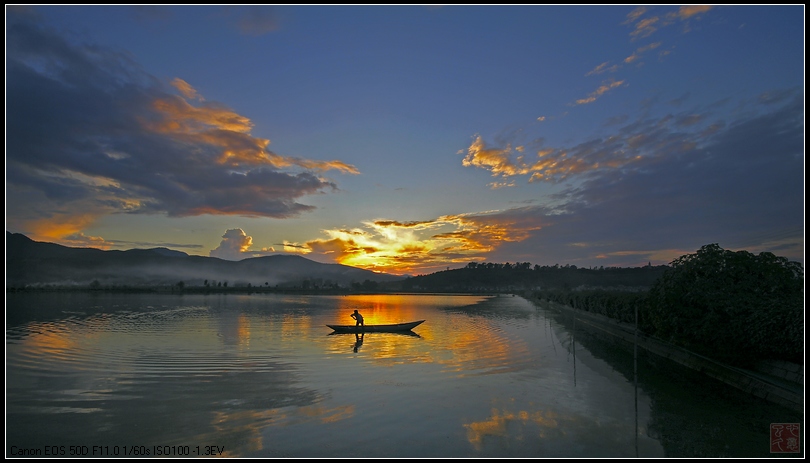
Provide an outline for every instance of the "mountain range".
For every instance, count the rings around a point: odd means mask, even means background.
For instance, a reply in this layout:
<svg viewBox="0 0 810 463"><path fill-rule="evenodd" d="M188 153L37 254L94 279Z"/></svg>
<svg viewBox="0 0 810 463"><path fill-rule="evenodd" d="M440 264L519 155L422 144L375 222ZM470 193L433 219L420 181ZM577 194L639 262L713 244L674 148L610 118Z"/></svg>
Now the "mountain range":
<svg viewBox="0 0 810 463"><path fill-rule="evenodd" d="M267 287L348 287L354 284L369 281L378 283L396 281L404 278L339 264L324 264L296 255L275 255L232 261L211 257L195 256L165 248L137 249L123 251L113 250L108 251L91 248L73 248L51 243L34 241L22 234L6 232L6 287L47 286L83 286L94 285L136 287L171 285L196 286L213 285Z"/></svg>

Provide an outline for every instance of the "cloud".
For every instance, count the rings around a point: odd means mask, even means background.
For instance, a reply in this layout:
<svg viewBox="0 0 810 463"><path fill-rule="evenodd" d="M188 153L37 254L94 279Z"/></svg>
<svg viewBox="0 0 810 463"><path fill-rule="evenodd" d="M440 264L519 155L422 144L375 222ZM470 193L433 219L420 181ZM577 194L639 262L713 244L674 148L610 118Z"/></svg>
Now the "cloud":
<svg viewBox="0 0 810 463"><path fill-rule="evenodd" d="M656 31L660 25L658 23L660 19L659 17L652 17L641 20L634 25L634 30L631 32L631 36L635 38L642 38L646 37L650 35Z"/></svg>
<svg viewBox="0 0 810 463"><path fill-rule="evenodd" d="M496 189L512 187L516 186L516 183L513 181L505 181L501 182L493 182L487 185L492 189Z"/></svg>
<svg viewBox="0 0 810 463"><path fill-rule="evenodd" d="M262 6L252 5L252 6L228 8L228 14L232 19L232 23L237 30L244 35L255 36L263 35L278 30L280 26L280 19L275 9L269 6Z"/></svg>
<svg viewBox="0 0 810 463"><path fill-rule="evenodd" d="M230 229L226 231L220 244L216 249L210 251L209 256L227 260L240 260L249 257L254 257L249 253L249 248L253 245L252 237L248 236L242 229Z"/></svg>
<svg viewBox="0 0 810 463"><path fill-rule="evenodd" d="M365 222L363 228L323 230L328 237L309 241L302 245L285 243L289 251L318 254L343 264L363 268L401 274L434 271L445 268L449 263L467 263L474 260L483 260L486 255L505 243L522 241L530 235L531 231L541 228L541 224L533 217L528 218L516 213L517 209L443 216L432 220L408 222L386 219Z"/></svg>
<svg viewBox="0 0 810 463"><path fill-rule="evenodd" d="M134 18L141 21L166 21L172 17L172 13L169 7L157 5L134 5L129 8Z"/></svg>
<svg viewBox="0 0 810 463"><path fill-rule="evenodd" d="M208 19L214 21L207 26L216 28L224 26L236 31L241 35L257 37L280 30L281 24L281 18L274 6L264 5L242 5L240 6L231 6L217 7ZM171 6L161 5L137 5L129 7L131 13L134 18L144 23L153 23L160 22L168 25L168 21L176 17L175 13L183 12L183 9L175 9Z"/></svg>
<svg viewBox="0 0 810 463"><path fill-rule="evenodd" d="M679 19L684 20L688 19L694 16L699 15L708 11L714 7L710 5L688 5L686 6L681 6L676 14Z"/></svg>
<svg viewBox="0 0 810 463"><path fill-rule="evenodd" d="M637 48L634 52L622 60L623 64L630 64L634 63L638 65L642 55L661 46L661 42L655 42L642 47ZM597 75L609 72L617 72L623 67L617 64L609 66L611 62L607 61L598 65L593 69L585 74L585 76ZM595 92L589 98L578 100L578 103L590 103L603 93L611 88L604 85L601 88Z"/></svg>
<svg viewBox="0 0 810 463"><path fill-rule="evenodd" d="M779 89L762 93L758 98L758 102L762 104L768 104L766 105L785 103L794 98L795 94L795 89Z"/></svg>
<svg viewBox="0 0 810 463"><path fill-rule="evenodd" d="M175 78L170 84L177 89L182 94L184 98L191 100L198 100L202 101L203 99L201 95L199 95L193 87L185 81L179 78Z"/></svg>
<svg viewBox="0 0 810 463"><path fill-rule="evenodd" d="M647 12L648 8L643 6L641 6L636 8L627 15L627 20L622 24L631 24Z"/></svg>
<svg viewBox="0 0 810 463"><path fill-rule="evenodd" d="M592 103L609 91L615 88L624 84L624 80L618 81L611 80L604 83L587 97L582 99L576 100L576 104L579 105Z"/></svg>
<svg viewBox="0 0 810 463"><path fill-rule="evenodd" d="M705 118L705 116L701 114L685 114L676 118L675 124L682 127L687 126L692 126L701 123Z"/></svg>
<svg viewBox="0 0 810 463"><path fill-rule="evenodd" d="M338 160L316 160L281 155L268 149L271 141L251 135L254 123L247 117L218 102L207 101L185 80L177 78L167 85L147 73L126 54L92 44L74 42L32 21L30 15L7 15L7 115L6 167L7 197L16 199L7 223L13 228L49 237L73 235L99 217L115 213L147 213L180 217L206 214L285 218L315 209L299 201L304 196L337 190L337 184L321 175L327 171L351 174L360 173L354 166ZM74 225L46 229L46 222Z"/></svg>
<svg viewBox="0 0 810 463"><path fill-rule="evenodd" d="M688 20L692 18L699 18L704 13L710 10L712 6L682 6L676 11L671 11L661 16L644 16L651 10L646 7L638 7L629 13L622 25L630 25L633 29L630 34L632 41L648 37L660 29L681 21L685 23L684 33L689 31ZM663 43L658 41L638 48L631 54L622 60L622 65L617 64L610 66L609 60L601 63L585 74L586 76L599 75L608 72L617 72L625 65L633 64L637 66L641 64L643 55L660 47ZM624 80L620 81L611 80L602 84L598 89L584 98L576 100L575 105L590 104L609 91L624 83ZM670 54L672 50L663 50L658 53L659 60Z"/></svg>
<svg viewBox="0 0 810 463"><path fill-rule="evenodd" d="M568 148L543 148L536 151L536 158L528 158L524 155L514 156L509 145L503 148L489 148L481 136L476 136L473 142L467 150L467 154L462 163L465 167L478 167L490 171L493 176L507 178L518 176L528 176L530 182L540 181L559 182L570 177L605 170L622 168L643 159L639 153L643 151L643 144L651 142L644 133L623 136L615 136L605 139L593 139ZM510 186L512 182L492 182L489 187ZM657 140L659 150L668 147L664 140Z"/></svg>
<svg viewBox="0 0 810 463"><path fill-rule="evenodd" d="M714 6L706 5L688 5L679 7L677 11L671 11L661 16L656 15L645 17L643 16L650 10L644 7L637 8L627 15L627 19L622 23L625 25L632 25L633 29L630 34L633 40L648 37L663 27L671 25L677 21L685 22L684 32L689 32L689 20L694 18L699 19L701 15L711 10Z"/></svg>
<svg viewBox="0 0 810 463"><path fill-rule="evenodd" d="M614 72L621 68L617 65L609 66L610 62L604 62L597 66L593 69L584 75L586 76L595 75L601 74L607 72Z"/></svg>
<svg viewBox="0 0 810 463"><path fill-rule="evenodd" d="M626 124L609 137L595 139L557 152L585 158L584 165L594 164L594 156L603 156L600 167L569 174L574 182L550 197L559 204L554 208L535 206L512 211L523 221L544 224L541 229L534 230L517 246L506 242L488 255L488 260L501 261L528 260L525 249L545 263L591 264L596 259L609 259L614 266L639 266L647 263L664 264L681 255L694 252L705 244L716 243L727 249L743 249L753 252L770 251L803 262L804 250L804 100L801 90L794 90L789 101L781 97L782 105L762 105L763 112L733 121L720 122L702 121L695 125L682 125L683 116L639 120ZM633 162L622 162L635 156L641 157Z"/></svg>
<svg viewBox="0 0 810 463"><path fill-rule="evenodd" d="M657 42L649 44L643 47L638 48L633 54L624 59L624 63L629 64L635 62L640 59L642 55L648 51L653 50L661 45L661 42Z"/></svg>
<svg viewBox="0 0 810 463"><path fill-rule="evenodd" d="M474 141L467 150L467 154L461 164L466 167L480 167L491 171L494 176L502 176L506 177L528 173L528 167L524 165L519 165L511 159L512 149L509 144L503 148L488 148L481 136L476 136Z"/></svg>
<svg viewBox="0 0 810 463"><path fill-rule="evenodd" d="M501 140L502 146L491 146L479 135L475 136L462 161L462 166L482 168L491 172L492 176L505 179L489 185L495 187L511 185L510 179L523 176L530 182L543 181L557 183L567 179L599 176L612 171L623 171L648 168L650 164L672 156L694 151L697 147L703 146L713 137L728 127L723 119L713 119L712 114L720 105L711 105L705 108L694 108L656 118L642 118L629 122L626 115L607 119L604 126L612 128L613 132L607 136L590 138L571 146L537 148L536 158L512 148L509 139ZM767 108L796 98L796 89L774 91L761 95L756 101L761 108ZM679 104L686 100L688 93L678 100Z"/></svg>

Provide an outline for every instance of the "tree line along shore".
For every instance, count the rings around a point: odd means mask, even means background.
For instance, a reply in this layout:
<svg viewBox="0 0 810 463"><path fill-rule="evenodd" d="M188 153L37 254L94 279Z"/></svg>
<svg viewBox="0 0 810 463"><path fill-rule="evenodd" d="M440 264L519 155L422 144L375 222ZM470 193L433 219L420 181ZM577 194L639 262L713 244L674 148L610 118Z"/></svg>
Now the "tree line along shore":
<svg viewBox="0 0 810 463"><path fill-rule="evenodd" d="M577 309L606 316L619 321L638 324L639 331L734 366L747 367L761 360L772 359L802 363L804 338L804 277L802 264L765 252L756 255L750 252L724 250L715 243L701 247L696 253L683 255L668 265L625 268L579 268L575 266L532 266L528 263L469 263L467 267L383 282L368 280L341 285L320 279L309 279L281 284L216 281L187 282L180 280L172 284L138 285L105 285L96 279L88 285L46 285L6 286L6 292L90 291L99 292L140 292L177 294L280 293L335 295L386 293L518 294L532 300L557 302Z"/></svg>

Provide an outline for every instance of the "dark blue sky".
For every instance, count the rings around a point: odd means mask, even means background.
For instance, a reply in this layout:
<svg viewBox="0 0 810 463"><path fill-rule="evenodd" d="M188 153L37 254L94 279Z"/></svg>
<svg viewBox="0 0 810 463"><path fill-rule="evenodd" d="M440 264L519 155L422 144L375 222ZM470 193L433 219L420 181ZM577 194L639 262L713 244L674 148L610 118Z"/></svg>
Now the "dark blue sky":
<svg viewBox="0 0 810 463"><path fill-rule="evenodd" d="M232 259L286 252L303 253L309 258L399 273L424 273L477 261L616 266L663 264L712 242L732 250L766 251L804 262L804 5L788 6L554 6L118 7L6 7L6 228L37 240L110 249L164 246L190 253Z"/></svg>

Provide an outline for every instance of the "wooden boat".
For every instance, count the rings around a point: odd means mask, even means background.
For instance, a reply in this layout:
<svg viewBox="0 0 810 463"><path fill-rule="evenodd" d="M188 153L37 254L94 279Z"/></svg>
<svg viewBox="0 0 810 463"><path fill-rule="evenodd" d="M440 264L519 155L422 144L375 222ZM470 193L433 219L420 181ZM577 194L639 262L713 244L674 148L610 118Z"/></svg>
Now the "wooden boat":
<svg viewBox="0 0 810 463"><path fill-rule="evenodd" d="M346 325L325 325L337 332L346 333L358 333L381 332L398 332L409 331L424 322L425 320L393 324L365 325L364 326Z"/></svg>

